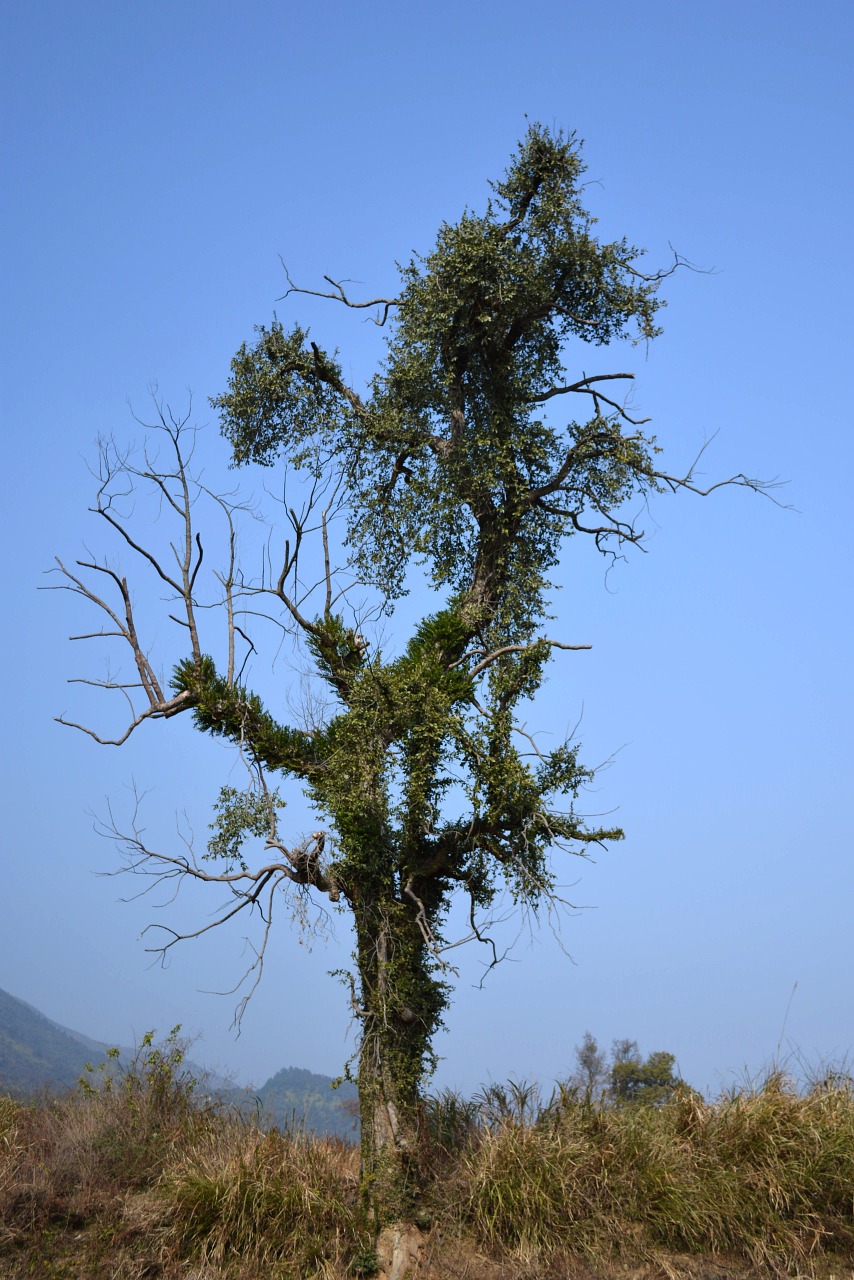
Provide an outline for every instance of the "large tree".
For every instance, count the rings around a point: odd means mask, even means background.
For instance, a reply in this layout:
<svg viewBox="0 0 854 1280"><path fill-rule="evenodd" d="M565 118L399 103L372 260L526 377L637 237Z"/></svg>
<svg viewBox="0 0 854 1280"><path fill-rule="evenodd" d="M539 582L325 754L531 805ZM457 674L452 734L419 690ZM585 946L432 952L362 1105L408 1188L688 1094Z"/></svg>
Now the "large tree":
<svg viewBox="0 0 854 1280"><path fill-rule="evenodd" d="M262 576L252 579L234 558L234 503L207 491L193 473L186 426L163 415L173 459L135 458L105 442L96 511L174 594L186 650L167 683L159 677L136 623L128 580L107 561L80 561L63 583L108 612L108 633L130 645L135 678L102 683L144 697L122 735L102 740L118 744L143 722L188 713L199 730L238 746L252 775L247 789L223 787L206 858L151 850L137 829L124 840L131 865L152 875L226 885L232 896L214 924L258 908L266 928L280 891L325 898L350 914L356 940L350 998L360 1024L358 1063L365 1200L377 1223L411 1219L419 1185L418 1100L449 994L448 911L455 894L464 896L473 938L485 938L482 922L501 891L523 909L554 900L563 855L621 834L588 826L575 805L589 776L570 741L544 752L518 721L520 704L537 693L554 650L587 647L543 634L550 576L568 539L588 539L600 552L613 553L643 536L626 511L629 500L697 485L660 469L652 439L624 405L625 372L567 373L568 353L625 340L648 342L656 336L660 283L679 263L649 274L639 268L640 252L625 240L602 243L584 206L580 148L574 137L531 126L483 210L442 225L433 250L405 264L394 296L357 301L335 280L315 292L289 283L291 298L311 293L371 315L387 336L383 362L365 387L350 385L337 355L275 318L236 352L226 390L213 400L236 463L284 468L298 486L283 505L292 529L277 563L269 542ZM329 698L289 724L280 717L285 696L265 705L244 679L252 619L263 613L294 634ZM217 503L230 529L227 560L217 573L227 640L221 653L208 653L201 639L201 533L195 527L196 501L206 495ZM389 616L420 565L428 579L432 608L396 650L368 640L347 588L355 582ZM168 560L141 541L120 495L151 484L182 529ZM290 842L281 831L279 781L301 786L321 816L320 830ZM313 538L323 551L315 596L305 558ZM343 560L335 559L335 519L344 521ZM725 483L757 485L741 475ZM97 585L117 591L116 605Z"/></svg>

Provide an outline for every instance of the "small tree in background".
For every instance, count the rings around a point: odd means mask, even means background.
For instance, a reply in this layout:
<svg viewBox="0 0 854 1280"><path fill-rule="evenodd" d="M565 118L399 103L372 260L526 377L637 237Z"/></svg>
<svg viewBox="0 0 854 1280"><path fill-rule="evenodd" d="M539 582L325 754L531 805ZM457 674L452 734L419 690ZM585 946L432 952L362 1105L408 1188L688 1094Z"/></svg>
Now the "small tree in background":
<svg viewBox="0 0 854 1280"><path fill-rule="evenodd" d="M570 538L611 556L644 536L630 514L652 493L699 489L691 476L661 470L652 438L618 395L631 373L565 371L570 343L600 347L622 339L647 343L656 337L660 282L679 264L647 274L629 241L600 242L582 200L584 168L576 139L532 125L483 210L442 225L433 251L404 265L397 294L356 302L337 281L318 294L348 308L368 309L389 334L384 362L362 390L349 383L337 355L276 318L236 353L226 390L214 400L235 465L277 466L297 484L281 507L287 530L270 533L259 576L241 569L236 548L237 504L209 490L193 471L190 429L160 411L170 457L135 456L105 441L95 513L169 593L184 652L165 680L138 625L127 579L110 561L89 558L73 570L59 563L66 585L106 613L105 634L128 644L133 675L90 682L118 691L133 707L124 731L110 738L77 724L98 741L118 745L145 722L189 713L198 729L236 746L247 766L246 788L223 787L205 855L150 848L140 827L115 833L133 870L174 884L189 878L227 891L227 906L197 930L167 933L163 949L247 912L263 918L255 977L259 977L274 907L286 893L299 914L312 897L347 912L356 936L350 1002L361 1027L358 1069L365 1199L376 1223L411 1219L420 1183L417 1103L450 992L448 912L455 896L465 901L469 935L498 960L486 923L501 891L530 912L557 903L566 857L622 834L587 823L576 801L591 776L570 740L545 751L525 727L524 704L537 693L554 652L590 647L544 633L550 576ZM308 687L301 716L286 716L287 692L266 705L246 681L261 618L272 619L301 648ZM371 628L405 592L413 564L423 566L432 595L429 611L392 651ZM151 550L132 522L142 490L152 490L179 533L162 556ZM284 836L277 786L283 779L303 789L319 814L318 831ZM224 523L228 548L204 595L201 511L207 501ZM224 624L220 642L202 635L217 616ZM611 1079L631 1092L625 1060ZM723 483L762 487L742 474Z"/></svg>
<svg viewBox="0 0 854 1280"><path fill-rule="evenodd" d="M643 1061L636 1041L620 1040L614 1042L607 1095L617 1104L633 1104L651 1106L661 1105L667 1101L681 1082L674 1074L675 1056L671 1053L656 1050Z"/></svg>
<svg viewBox="0 0 854 1280"><path fill-rule="evenodd" d="M600 1097L608 1080L608 1068L605 1054L600 1050L596 1040L589 1031L585 1031L582 1044L574 1049L577 1065L571 1081L582 1090L588 1100L594 1100Z"/></svg>

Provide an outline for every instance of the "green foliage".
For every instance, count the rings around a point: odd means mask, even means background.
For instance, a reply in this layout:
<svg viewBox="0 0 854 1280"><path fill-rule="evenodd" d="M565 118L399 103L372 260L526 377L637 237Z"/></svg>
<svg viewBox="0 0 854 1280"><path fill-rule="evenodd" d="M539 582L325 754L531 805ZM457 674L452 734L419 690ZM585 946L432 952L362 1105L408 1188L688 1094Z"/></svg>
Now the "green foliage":
<svg viewBox="0 0 854 1280"><path fill-rule="evenodd" d="M200 730L238 742L248 741L256 755L272 770L299 774L310 769L313 755L310 735L278 724L270 714L265 711L259 698L217 674L213 659L206 655L198 662L190 658L177 664L170 683L175 693L191 693L194 721Z"/></svg>
<svg viewBox="0 0 854 1280"><path fill-rule="evenodd" d="M182 1141L192 1129L197 1117L195 1097L198 1082L184 1067L186 1044L180 1037L180 1026L175 1026L162 1042L155 1042L155 1030L148 1031L142 1038L132 1059L126 1063L121 1060L121 1051L115 1047L108 1050L107 1061L96 1068L88 1065L79 1083L82 1096L91 1106L87 1140L90 1156L102 1169L133 1183L143 1183L162 1167L170 1145Z"/></svg>
<svg viewBox="0 0 854 1280"><path fill-rule="evenodd" d="M95 1067L87 1062L84 1075L79 1082L82 1092L88 1096L122 1091L128 1099L145 1098L148 1103L157 1106L180 1094L189 1097L198 1083L189 1074L180 1071L185 1058L186 1044L180 1037L181 1025L177 1024L160 1043L155 1042L156 1028L144 1033L130 1063L121 1062L121 1049L113 1046L106 1051L107 1061Z"/></svg>
<svg viewBox="0 0 854 1280"><path fill-rule="evenodd" d="M348 534L360 575L395 596L412 554L426 558L436 583L468 588L485 542L497 577L504 626L532 630L541 611L544 574L556 561L563 537L576 531L572 516L585 507L612 511L635 492L655 488L650 440L598 410L589 421L556 429L542 412L543 398L564 382L563 348L570 337L598 345L627 337L647 341L657 335L658 276L645 277L636 266L640 253L624 240L603 245L591 234L595 220L583 209L580 148L577 139L533 125L482 215L466 212L459 223L442 225L434 251L403 266L400 296L391 314L386 362L363 397L344 384L338 361L322 352L298 325L287 335L278 320L259 330L254 348L241 347L233 362L228 390L214 400L237 462L271 464L280 453L294 466L334 455L348 475L353 496ZM530 497L564 466L562 513Z"/></svg>
<svg viewBox="0 0 854 1280"><path fill-rule="evenodd" d="M207 858L224 860L226 873L231 872L236 865L246 872L249 867L241 853L241 846L248 835L263 839L275 834L275 810L284 807L284 802L276 794L266 795L251 791L240 791L230 786L223 786L214 805L215 818L209 827L215 834L209 839Z"/></svg>
<svg viewBox="0 0 854 1280"><path fill-rule="evenodd" d="M673 1073L675 1058L673 1054L661 1051L650 1053L645 1062L637 1055L613 1063L610 1074L610 1094L617 1103L653 1106L661 1105L671 1096L680 1083Z"/></svg>
<svg viewBox="0 0 854 1280"><path fill-rule="evenodd" d="M224 410L224 430L232 446L234 466L252 460L269 466L279 454L284 440L288 442L288 461L294 466L316 469L324 464L324 449L342 442L353 425L352 410L340 392L341 370L333 358L309 345L309 332L296 325L287 335L276 317L269 328L256 325L257 341L252 349L243 344L234 358L228 395L212 401Z"/></svg>
<svg viewBox="0 0 854 1280"><path fill-rule="evenodd" d="M536 399L563 381L563 346L570 336L598 344L635 333L644 339L654 337L655 283L642 281L632 266L639 253L625 243L601 245L590 233L594 221L580 203L580 178L584 168L576 140L532 126L482 216L467 212L456 225L443 224L433 253L413 259L403 270L403 286L385 369L372 388L383 429L376 432L377 459L367 470L376 496L368 499L374 537L363 563L381 555L385 527L390 524L429 559L436 583L468 584L486 521L493 525L498 569L515 622L536 619L545 570L554 562L569 522L531 505L526 495L550 479L566 457L566 438L547 423ZM601 440L606 424L596 416L587 435L595 448L573 438L573 465L580 489L593 479L614 500L627 495L649 467L643 441ZM395 452L407 451L407 483L390 491L380 483Z"/></svg>

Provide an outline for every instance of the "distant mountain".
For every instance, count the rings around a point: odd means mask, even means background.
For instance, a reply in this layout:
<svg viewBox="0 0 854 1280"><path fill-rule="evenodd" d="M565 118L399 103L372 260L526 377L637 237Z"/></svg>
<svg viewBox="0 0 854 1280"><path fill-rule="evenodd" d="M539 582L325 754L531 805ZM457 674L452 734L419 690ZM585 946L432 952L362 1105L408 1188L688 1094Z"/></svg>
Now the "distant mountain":
<svg viewBox="0 0 854 1280"><path fill-rule="evenodd" d="M279 1071L258 1089L231 1090L227 1098L245 1113L257 1113L259 1121L266 1126L275 1125L281 1128L303 1128L309 1131L355 1140L358 1134L358 1090L352 1082L343 1081L334 1089L332 1078L290 1066Z"/></svg>
<svg viewBox="0 0 854 1280"><path fill-rule="evenodd" d="M0 989L0 1091L23 1096L44 1089L62 1090L76 1086L88 1062L95 1066L107 1061L108 1045L52 1021L34 1007ZM201 1081L205 1092L212 1093L247 1114L257 1113L260 1123L285 1128L301 1126L310 1131L353 1139L357 1131L357 1087L344 1080L338 1089L332 1089L332 1078L295 1067L283 1068L259 1088L236 1088L188 1060L184 1067ZM133 1050L122 1050L122 1062L133 1058Z"/></svg>
<svg viewBox="0 0 854 1280"><path fill-rule="evenodd" d="M63 1089L74 1086L84 1071L85 1064L105 1061L108 1046L56 1024L30 1005L0 989L0 1090L16 1093L28 1093L47 1087Z"/></svg>

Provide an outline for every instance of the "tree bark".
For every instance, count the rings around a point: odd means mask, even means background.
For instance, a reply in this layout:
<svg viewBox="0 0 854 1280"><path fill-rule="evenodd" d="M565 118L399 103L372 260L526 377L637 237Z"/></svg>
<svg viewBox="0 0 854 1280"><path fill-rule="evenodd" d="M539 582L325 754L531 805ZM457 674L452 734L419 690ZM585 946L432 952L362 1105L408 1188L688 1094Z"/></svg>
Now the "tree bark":
<svg viewBox="0 0 854 1280"><path fill-rule="evenodd" d="M377 1236L389 1225L413 1224L417 1215L422 1185L419 1085L423 1077L431 1039L444 1004L443 988L431 974L431 958L411 907L390 893L355 909L362 1026L358 1073L361 1128L362 1188L364 1209Z"/></svg>

